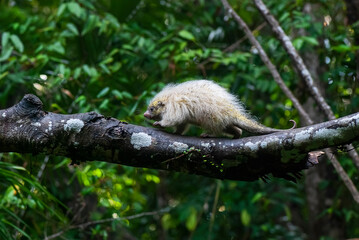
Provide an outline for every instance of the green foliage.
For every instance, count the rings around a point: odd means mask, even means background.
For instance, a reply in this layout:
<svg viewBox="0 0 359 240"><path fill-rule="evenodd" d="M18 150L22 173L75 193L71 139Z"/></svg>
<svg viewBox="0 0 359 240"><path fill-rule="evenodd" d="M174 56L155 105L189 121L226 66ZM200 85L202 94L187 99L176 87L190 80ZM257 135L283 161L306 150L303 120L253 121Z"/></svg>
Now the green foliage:
<svg viewBox="0 0 359 240"><path fill-rule="evenodd" d="M31 240L31 235L35 232L35 226L25 222L22 218L25 214L25 211L31 211L32 217L41 218L45 220L54 222L58 221L66 223L66 219L62 212L59 209L59 207L65 207L32 176L27 172L25 168L4 162L0 162L0 185L3 190L0 205L0 237L3 239L12 239L13 234L20 235ZM44 227L39 225L36 227ZM24 227L26 231L23 230Z"/></svg>
<svg viewBox="0 0 359 240"><path fill-rule="evenodd" d="M259 121L268 126L280 128L290 127L289 118L301 123L292 104L281 92L257 53L232 19L227 19L220 1L159 1L72 0L30 1L0 1L0 108L6 108L16 103L27 93L34 93L43 100L46 110L61 113L72 113L94 111L139 125L151 126L142 115L150 99L167 83L206 78L212 79L236 94ZM303 181L297 184L276 180L266 184L262 182L249 183L225 181L220 183L219 198L215 200L217 182L212 179L189 175L163 172L95 162L72 167L69 159L54 157L46 165L43 178L34 178L40 170L45 157L3 153L0 164L0 239L40 239L64 231L60 236L66 239L102 239L125 238L127 234L139 239L219 239L309 239L307 229L314 219L310 219ZM265 1L302 56L313 53L322 72L319 77L331 107L339 117L359 110L356 60L359 43L354 43L355 29L344 24L344 1L319 1L310 15L304 11L305 1ZM353 207L351 197L335 177L326 176L327 180L320 183L323 191L335 186L333 201L317 218L340 217L345 224L346 238L357 237L358 207ZM287 55L268 27L254 32L287 84L304 103L308 98L308 92L298 78ZM264 22L251 1L230 1L240 15L253 30ZM168 207L172 210L164 214L91 225L83 229L69 227L92 221L127 216ZM344 156L340 161L352 177L357 173L353 164ZM225 51L228 46L241 39L240 45L233 51ZM199 135L198 129L192 128L188 134ZM329 23L323 24L323 16Z"/></svg>

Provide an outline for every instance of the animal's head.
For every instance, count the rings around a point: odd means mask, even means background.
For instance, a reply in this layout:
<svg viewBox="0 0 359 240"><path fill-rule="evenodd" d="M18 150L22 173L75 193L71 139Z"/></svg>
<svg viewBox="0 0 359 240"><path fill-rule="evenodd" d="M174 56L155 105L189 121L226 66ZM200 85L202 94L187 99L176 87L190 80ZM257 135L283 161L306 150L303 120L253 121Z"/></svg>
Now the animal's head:
<svg viewBox="0 0 359 240"><path fill-rule="evenodd" d="M147 109L148 110L144 113L144 117L148 118L149 119L157 120L157 121L162 119L162 115L164 111L165 104L161 101L154 101L152 102L151 102Z"/></svg>

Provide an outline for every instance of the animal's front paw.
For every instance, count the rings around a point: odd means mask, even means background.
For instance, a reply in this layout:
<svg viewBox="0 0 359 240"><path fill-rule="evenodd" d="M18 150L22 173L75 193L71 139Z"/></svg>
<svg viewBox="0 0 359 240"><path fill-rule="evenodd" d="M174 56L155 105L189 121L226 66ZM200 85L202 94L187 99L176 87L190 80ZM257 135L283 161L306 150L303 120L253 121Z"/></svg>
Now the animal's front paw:
<svg viewBox="0 0 359 240"><path fill-rule="evenodd" d="M156 127L162 127L162 126L159 121L157 121L153 123L153 126Z"/></svg>

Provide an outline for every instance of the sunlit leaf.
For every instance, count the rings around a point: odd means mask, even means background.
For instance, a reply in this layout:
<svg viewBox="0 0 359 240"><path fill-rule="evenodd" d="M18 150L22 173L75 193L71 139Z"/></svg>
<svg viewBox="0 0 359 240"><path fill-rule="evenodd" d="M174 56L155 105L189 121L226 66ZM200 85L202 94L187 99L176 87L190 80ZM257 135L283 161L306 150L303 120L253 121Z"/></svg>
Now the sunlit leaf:
<svg viewBox="0 0 359 240"><path fill-rule="evenodd" d="M110 89L111 88L107 87L103 89L97 94L96 98L97 97L98 98L102 98L104 96L109 92Z"/></svg>
<svg viewBox="0 0 359 240"><path fill-rule="evenodd" d="M177 34L183 38L187 39L188 40L194 41L195 40L195 36L194 38L193 34L186 30L182 30Z"/></svg>
<svg viewBox="0 0 359 240"><path fill-rule="evenodd" d="M74 2L69 2L67 5L67 7L71 13L78 17L80 17L82 13L82 9L78 3Z"/></svg>
<svg viewBox="0 0 359 240"><path fill-rule="evenodd" d="M1 36L1 44L2 48L6 48L6 46L8 43L10 37L10 33L8 32L3 32Z"/></svg>
<svg viewBox="0 0 359 240"><path fill-rule="evenodd" d="M99 107L99 109L108 109L109 101L109 99L105 99L101 104Z"/></svg>
<svg viewBox="0 0 359 240"><path fill-rule="evenodd" d="M66 8L67 7L67 3L62 3L59 7L57 11L57 16L63 15L62 14Z"/></svg>
<svg viewBox="0 0 359 240"><path fill-rule="evenodd" d="M10 72L6 71L0 74L0 80L4 78L6 76L8 76L6 75ZM0 60L1 62L1 58Z"/></svg>
<svg viewBox="0 0 359 240"><path fill-rule="evenodd" d="M290 13L289 12L284 12L281 16L280 15L279 22L282 22L287 19L290 15Z"/></svg>
<svg viewBox="0 0 359 240"><path fill-rule="evenodd" d="M81 33L81 35L84 35L95 28L97 23L98 23L99 19L98 16L94 15L90 15L86 22L86 23Z"/></svg>
<svg viewBox="0 0 359 240"><path fill-rule="evenodd" d="M187 219L186 222L186 226L189 231L191 231L195 230L197 223L197 213L196 209L192 208L191 209L190 214Z"/></svg>
<svg viewBox="0 0 359 240"><path fill-rule="evenodd" d="M125 98L132 99L133 98L132 94L128 93L130 92L124 91L122 92L122 96L127 97Z"/></svg>
<svg viewBox="0 0 359 240"><path fill-rule="evenodd" d="M343 44L342 44L340 45L339 45L331 47L331 50L339 52L347 52L352 50L351 46Z"/></svg>
<svg viewBox="0 0 359 240"><path fill-rule="evenodd" d="M259 200L263 197L263 194L261 192L257 192L253 197L251 201L253 203L257 202Z"/></svg>
<svg viewBox="0 0 359 240"><path fill-rule="evenodd" d="M304 41L314 46L318 46L319 44L319 43L316 38L307 36L304 36L302 37Z"/></svg>
<svg viewBox="0 0 359 240"><path fill-rule="evenodd" d="M115 89L113 91L112 89L112 94L117 98L120 100L123 99L123 96L121 92Z"/></svg>
<svg viewBox="0 0 359 240"><path fill-rule="evenodd" d="M249 226L251 219L251 218L247 210L245 208L242 212L241 210L241 221L244 226Z"/></svg>
<svg viewBox="0 0 359 240"><path fill-rule="evenodd" d="M173 223L172 225L171 222L172 224L171 215L167 213L163 215L161 219L162 224L165 230L166 229L171 229L169 228L173 227Z"/></svg>
<svg viewBox="0 0 359 240"><path fill-rule="evenodd" d="M53 51L61 54L65 54L65 49L60 42L56 41L56 42L48 46L48 50L51 51Z"/></svg>
<svg viewBox="0 0 359 240"><path fill-rule="evenodd" d="M2 51L0 57L0 62L7 60L10 56L13 50L14 50L13 47L8 47L5 49L6 48L2 49Z"/></svg>
<svg viewBox="0 0 359 240"><path fill-rule="evenodd" d="M14 46L18 51L22 53L24 50L24 46L22 42L18 36L13 34L10 37L11 40Z"/></svg>
<svg viewBox="0 0 359 240"><path fill-rule="evenodd" d="M69 23L68 22L67 27L74 35L79 35L79 33L77 28L73 23Z"/></svg>

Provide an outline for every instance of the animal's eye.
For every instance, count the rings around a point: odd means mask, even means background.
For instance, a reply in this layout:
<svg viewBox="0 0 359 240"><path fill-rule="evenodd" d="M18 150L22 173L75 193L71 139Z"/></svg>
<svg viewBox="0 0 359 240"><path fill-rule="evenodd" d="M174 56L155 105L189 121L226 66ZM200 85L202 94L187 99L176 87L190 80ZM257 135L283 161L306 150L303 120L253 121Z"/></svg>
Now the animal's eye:
<svg viewBox="0 0 359 240"><path fill-rule="evenodd" d="M151 112L154 111L154 107L151 107L150 110Z"/></svg>

